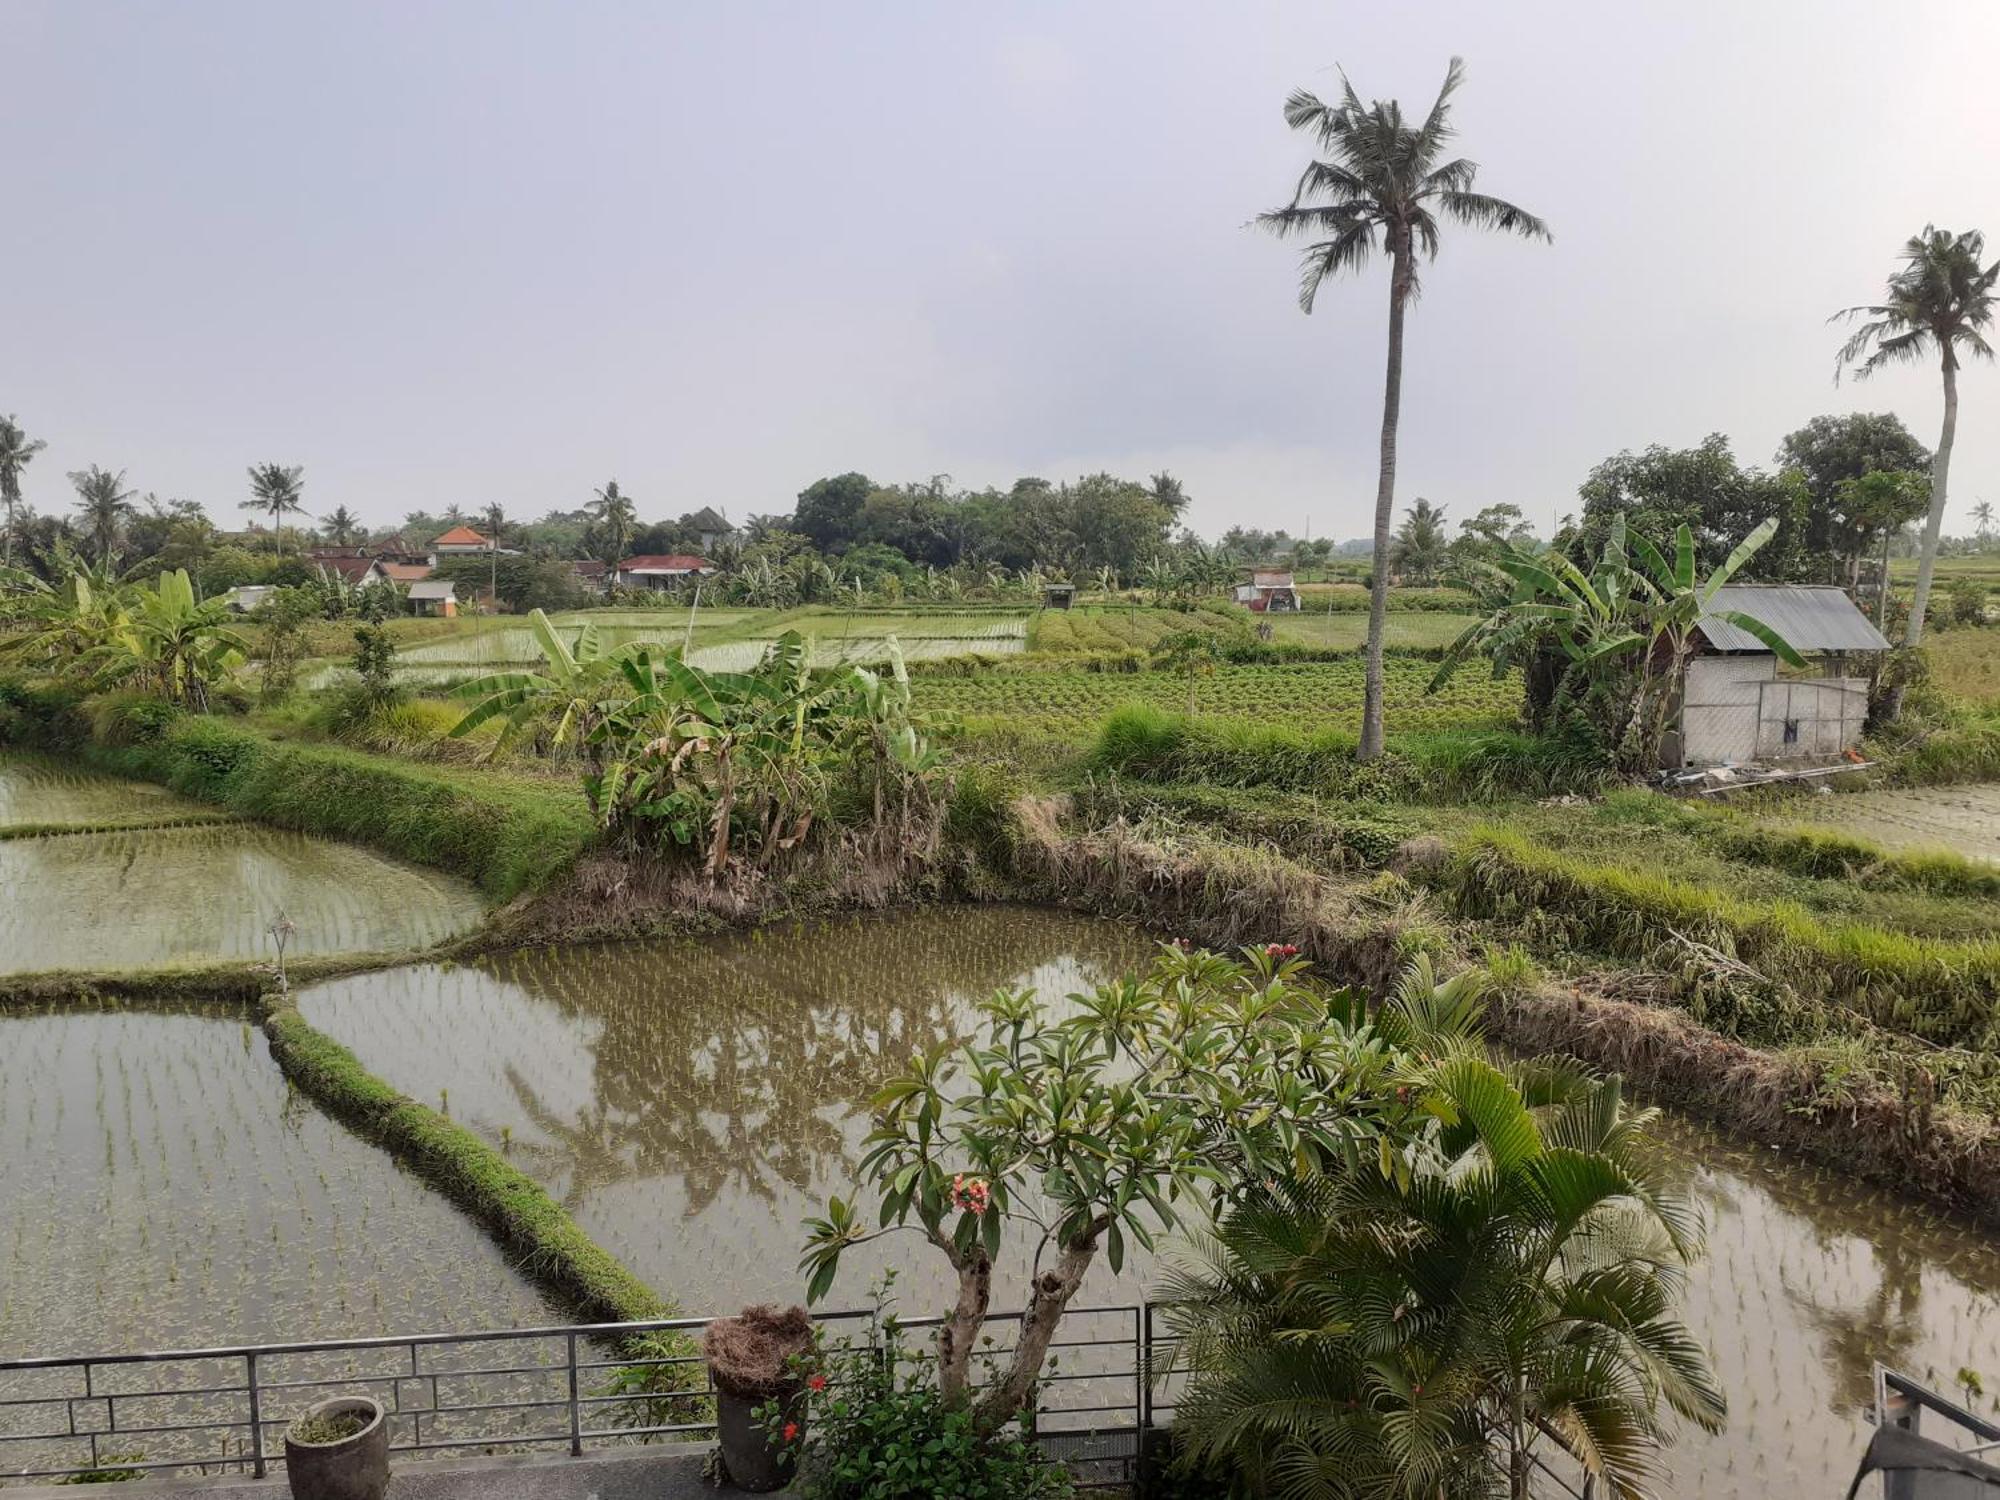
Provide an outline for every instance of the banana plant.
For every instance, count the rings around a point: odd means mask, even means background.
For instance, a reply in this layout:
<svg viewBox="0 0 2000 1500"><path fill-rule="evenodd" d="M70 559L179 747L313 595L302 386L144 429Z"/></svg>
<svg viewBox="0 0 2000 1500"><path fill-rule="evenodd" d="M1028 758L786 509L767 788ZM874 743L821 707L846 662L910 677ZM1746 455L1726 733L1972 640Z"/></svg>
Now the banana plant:
<svg viewBox="0 0 2000 1500"><path fill-rule="evenodd" d="M529 627L544 660L542 671L498 671L453 687L451 696L472 701L472 707L448 733L459 738L498 718L503 725L490 754L497 756L526 729L541 731L553 747L576 744L590 763L593 776L599 772L595 731L623 693L616 668L621 652L605 648L594 624L584 625L573 650L540 608L529 615ZM593 785L587 776L586 791Z"/></svg>
<svg viewBox="0 0 2000 1500"><path fill-rule="evenodd" d="M132 607L119 615L104 640L84 654L102 682L137 681L157 691L170 702L206 712L209 689L249 654L247 642L230 624L226 607L218 601L198 602L187 571L177 569L161 573L153 589L137 591ZM82 600L88 590L80 576L72 580Z"/></svg>
<svg viewBox="0 0 2000 1500"><path fill-rule="evenodd" d="M1744 610L1717 607L1720 590L1773 538L1779 523L1771 517L1752 530L1705 579L1698 576L1694 537L1685 523L1677 529L1671 560L1647 538L1627 531L1623 516L1614 517L1604 549L1588 573L1560 553L1503 552L1490 566L1499 576L1501 600L1486 617L1469 626L1451 646L1428 688L1437 692L1464 663L1477 655L1491 660L1496 675L1525 664L1537 651L1552 645L1568 661L1572 673L1608 682L1620 707L1610 736L1619 760L1629 769L1652 769L1680 690L1700 622L1712 618L1741 627L1792 666L1804 666L1803 659L1778 631Z"/></svg>

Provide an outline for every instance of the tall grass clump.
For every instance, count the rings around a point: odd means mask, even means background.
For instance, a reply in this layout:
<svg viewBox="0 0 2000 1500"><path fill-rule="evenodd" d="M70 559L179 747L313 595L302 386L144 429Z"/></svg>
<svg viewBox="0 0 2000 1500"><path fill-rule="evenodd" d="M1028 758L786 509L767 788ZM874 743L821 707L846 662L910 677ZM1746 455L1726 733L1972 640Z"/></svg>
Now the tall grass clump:
<svg viewBox="0 0 2000 1500"><path fill-rule="evenodd" d="M1943 1045L2000 1047L2000 943L1990 939L1939 940L1861 924L1826 922L1790 903L1754 903L1661 873L1594 864L1539 847L1515 830L1487 827L1468 839L1452 862L1432 877L1464 915L1510 924L1547 949L1585 949L1687 975L1692 1009L1704 1023L1774 1041L1817 1032L1816 1014L1826 1003L1841 1007L1875 1025Z"/></svg>
<svg viewBox="0 0 2000 1500"><path fill-rule="evenodd" d="M492 775L444 770L334 747L277 743L247 728L200 716L178 722L151 744L97 748L91 758L108 769L163 782L175 790L256 819L318 835L350 839L463 876L497 899L510 899L568 867L593 838L593 825L581 797L565 790L510 783Z"/></svg>

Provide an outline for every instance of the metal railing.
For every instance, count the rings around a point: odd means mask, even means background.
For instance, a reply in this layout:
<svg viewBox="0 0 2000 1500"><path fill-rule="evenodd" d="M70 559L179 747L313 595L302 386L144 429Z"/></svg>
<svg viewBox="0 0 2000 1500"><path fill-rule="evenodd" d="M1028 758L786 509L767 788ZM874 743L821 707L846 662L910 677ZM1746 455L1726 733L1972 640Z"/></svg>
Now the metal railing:
<svg viewBox="0 0 2000 1500"><path fill-rule="evenodd" d="M698 1349L706 1317L0 1361L0 1480L50 1479L110 1470L266 1476L284 1465L284 1429L309 1406L333 1393L368 1393L387 1411L391 1453L411 1455L530 1452L570 1454L656 1441L694 1441L714 1433L713 1388ZM1066 1314L1022 1425L1050 1455L1067 1463L1084 1489L1127 1485L1139 1476L1147 1436L1169 1425L1184 1379L1173 1373L1176 1338L1160 1325L1158 1304L1073 1308ZM873 1310L826 1313L814 1319L832 1341L880 1349L887 1343L882 1319ZM1555 1500L1591 1500L1591 1487L1579 1474L1573 1482L1536 1456L1536 1491ZM981 1356L989 1364L1010 1355L1019 1315L995 1313L988 1320L995 1342ZM942 1318L896 1319L909 1358ZM641 1391L613 1385L620 1372L663 1371L660 1381Z"/></svg>
<svg viewBox="0 0 2000 1500"><path fill-rule="evenodd" d="M711 1384L697 1346L706 1317L0 1361L0 1479L48 1479L109 1470L267 1475L284 1464L283 1432L306 1408L334 1392L365 1393L380 1400L388 1415L392 1453L429 1455L511 1451L567 1452L705 1437L714 1431ZM1123 1481L1137 1462L1140 1431L1154 1420L1147 1351L1152 1335L1151 1308L1135 1305L1072 1309L1053 1345L1025 1425L1053 1453L1083 1469ZM833 1338L880 1346L884 1330L873 1311L846 1311L815 1318ZM619 1371L666 1371L660 1387L635 1392L612 1386ZM1017 1319L994 1315L995 1341L985 1358L1005 1357ZM899 1328L920 1336L941 1318L897 1319ZM634 1339L665 1335L657 1353L634 1348Z"/></svg>

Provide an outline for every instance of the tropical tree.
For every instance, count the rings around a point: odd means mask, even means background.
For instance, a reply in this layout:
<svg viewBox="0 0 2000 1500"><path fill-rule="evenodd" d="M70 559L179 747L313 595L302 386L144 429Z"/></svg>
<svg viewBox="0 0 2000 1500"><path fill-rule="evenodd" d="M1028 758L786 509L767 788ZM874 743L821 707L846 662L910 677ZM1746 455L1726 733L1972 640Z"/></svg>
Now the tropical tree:
<svg viewBox="0 0 2000 1500"><path fill-rule="evenodd" d="M1982 541L1990 535L1994 513L1992 503L1981 500L1970 509L1977 528L1977 534Z"/></svg>
<svg viewBox="0 0 2000 1500"><path fill-rule="evenodd" d="M63 581L53 585L31 574L11 574L8 581L22 590L20 597L10 599L9 618L25 624L27 629L0 641L0 655L18 655L59 674L71 672L114 632L126 614L132 590L107 569L92 568L61 542L57 559Z"/></svg>
<svg viewBox="0 0 2000 1500"><path fill-rule="evenodd" d="M329 542L336 546L344 547L350 545L356 536L363 533L362 524L343 503L322 520L321 529Z"/></svg>
<svg viewBox="0 0 2000 1500"><path fill-rule="evenodd" d="M1905 641L1911 648L1921 643L1947 500L1948 480L1958 414L1957 376L1963 357L1994 358L1985 333L1994 319L1996 283L2000 283L2000 260L1982 269L1983 237L1977 230L1961 234L1928 226L1902 250L1903 269L1890 276L1884 303L1850 308L1834 315L1836 320L1866 319L1838 353L1835 375L1850 367L1863 379L1890 365L1937 357L1943 379L1944 409L1940 438L1932 459L1930 503ZM1900 710L1901 690L1896 689L1888 709L1892 717Z"/></svg>
<svg viewBox="0 0 2000 1500"><path fill-rule="evenodd" d="M1463 632L1448 651L1428 689L1435 692L1474 654L1491 658L1496 671L1522 664L1537 651L1555 647L1568 662L1571 701L1584 696L1577 682L1595 690L1607 709L1596 726L1613 761L1623 770L1656 770L1662 741L1681 689L1699 623L1709 617L1736 625L1766 644L1786 663L1803 668L1805 662L1775 629L1746 611L1717 606L1719 592L1777 532L1779 521L1770 517L1740 542L1725 561L1704 578L1697 573L1697 543L1689 525L1678 528L1671 560L1643 536L1627 533L1622 516L1613 517L1604 551L1588 573L1557 552L1537 556L1517 551L1498 556L1492 565L1512 583L1504 603Z"/></svg>
<svg viewBox="0 0 2000 1500"><path fill-rule="evenodd" d="M264 512L271 517L274 545L281 554L283 549L283 526L287 515L302 513L302 467L268 463L250 467L247 471L253 497L240 503L242 509Z"/></svg>
<svg viewBox="0 0 2000 1500"><path fill-rule="evenodd" d="M1450 542L1444 521L1445 509L1420 496L1406 512L1389 551L1390 564L1404 582L1421 585L1433 583L1450 558Z"/></svg>
<svg viewBox="0 0 2000 1500"><path fill-rule="evenodd" d="M93 464L89 469L70 472L68 476L78 496L79 521L97 548L100 566L109 570L121 529L135 511L136 492L124 488L125 471L111 472Z"/></svg>
<svg viewBox="0 0 2000 1500"><path fill-rule="evenodd" d="M0 567L11 567L13 541L22 494L20 485L21 471L46 445L42 439L29 439L16 416L0 417L0 507L4 507L5 536L0 549Z"/></svg>
<svg viewBox="0 0 2000 1500"><path fill-rule="evenodd" d="M1198 710L1198 685L1202 678L1213 675L1223 659L1219 644L1213 631L1188 630L1169 633L1153 646L1153 659L1156 669L1178 673L1186 678L1188 690L1187 713L1192 716Z"/></svg>
<svg viewBox="0 0 2000 1500"><path fill-rule="evenodd" d="M937 1331L938 1383L947 1402L970 1404L975 1430L990 1435L1014 1418L1028 1401L1067 1309L1100 1255L1118 1273L1129 1242L1149 1249L1188 1214L1198 1218L1249 1183L1297 1171L1409 1176L1425 1156L1437 1119L1425 1108L1426 1070L1418 1051L1443 1043L1427 1031L1400 1043L1370 1022L1360 993L1318 991L1291 946L1275 944L1232 958L1169 945L1150 969L1074 996L1061 1014L1025 990L1001 990L984 1003L985 1038L918 1053L878 1091L859 1176L877 1202L872 1212L837 1196L807 1228L808 1301L827 1294L848 1249L899 1230L917 1234L950 1265L957 1288ZM1015 1340L975 1399L970 1375L990 1310L992 1277L1010 1242L1023 1263L1035 1267ZM1466 996L1462 977L1421 1009L1423 1016L1458 1015Z"/></svg>
<svg viewBox="0 0 2000 1500"><path fill-rule="evenodd" d="M638 523L636 509L630 497L624 494L614 477L602 488L594 492L595 498L587 507L593 524L607 544L607 560L615 564L626 556L626 550Z"/></svg>
<svg viewBox="0 0 2000 1500"><path fill-rule="evenodd" d="M105 638L88 656L98 666L100 679L107 682L136 682L173 703L206 712L209 689L249 654L246 640L233 628L227 608L218 600L198 602L188 573L177 569L162 573L152 589L141 590Z"/></svg>
<svg viewBox="0 0 2000 1500"><path fill-rule="evenodd" d="M1344 76L1341 100L1329 105L1303 89L1289 96L1284 111L1288 126L1311 134L1323 156L1307 166L1288 205L1260 215L1259 222L1280 236L1313 236L1302 260L1299 302L1308 315L1325 278L1362 268L1381 250L1390 260L1389 333L1374 532L1374 557L1360 758L1378 757L1383 747L1383 660L1406 307L1419 291L1418 262L1436 256L1443 222L1545 239L1550 235L1542 220L1509 202L1473 190L1477 167L1470 159L1444 157L1452 132L1449 104L1463 77L1463 63L1454 57L1435 102L1421 125L1409 124L1396 100L1364 104Z"/></svg>
<svg viewBox="0 0 2000 1500"><path fill-rule="evenodd" d="M1701 1249L1699 1215L1669 1184L1645 1137L1657 1112L1629 1109L1617 1079L1597 1081L1561 1064L1495 1064L1461 1039L1443 1040L1424 1098L1444 1126L1414 1172L1345 1171L1277 1175L1252 1183L1167 1286L1167 1315L1192 1384L1176 1401L1175 1431L1189 1466L1227 1469L1257 1494L1281 1497L1528 1497L1543 1454L1559 1452L1620 1500L1642 1497L1675 1415L1713 1432L1726 1418L1726 1400L1699 1344L1675 1314L1687 1267Z"/></svg>

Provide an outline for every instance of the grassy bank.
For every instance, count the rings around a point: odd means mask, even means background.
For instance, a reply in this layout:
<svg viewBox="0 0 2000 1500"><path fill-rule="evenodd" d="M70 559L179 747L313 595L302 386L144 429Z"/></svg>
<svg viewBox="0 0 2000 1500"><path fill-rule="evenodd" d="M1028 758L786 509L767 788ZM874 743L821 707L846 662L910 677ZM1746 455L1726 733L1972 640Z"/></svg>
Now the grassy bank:
<svg viewBox="0 0 2000 1500"><path fill-rule="evenodd" d="M1499 945L1479 924L1445 923L1424 890L1392 874L1335 876L1271 851L1207 835L1155 838L1119 819L1107 826L1082 817L1068 798L1026 798L1018 805L1013 864L1020 893L1096 914L1138 920L1213 946L1279 939L1297 943L1328 979L1379 989L1410 955L1425 950L1445 965L1483 964L1492 976L1488 1027L1495 1040L1525 1051L1567 1054L1623 1075L1645 1091L1747 1136L1899 1190L1915 1190L1992 1223L2000 1223L2000 1132L1990 1110L1957 1109L1941 1099L1942 1083L1953 1064L1983 1065L1979 1055L1916 1047L1870 1046L1867 1032L1794 1031L1798 1045L1759 1047L1703 1024L1690 1012L1621 997L1626 972L1585 969L1568 980L1545 975L1516 948Z"/></svg>
<svg viewBox="0 0 2000 1500"><path fill-rule="evenodd" d="M406 759L330 746L279 741L241 723L214 717L170 717L122 744L97 739L77 697L54 690L13 687L0 696L0 744L56 752L94 769L155 782L234 814L317 835L347 839L462 876L497 900L508 900L568 869L595 836L587 807L575 786L525 783L487 772L415 764Z"/></svg>
<svg viewBox="0 0 2000 1500"><path fill-rule="evenodd" d="M273 996L265 1000L263 1024L274 1057L290 1082L328 1112L378 1144L485 1225L517 1257L522 1271L563 1298L587 1321L630 1321L674 1316L676 1309L589 1238L543 1189L475 1135L435 1111L404 1096L366 1070L352 1052L310 1026L289 999Z"/></svg>

